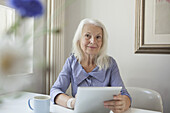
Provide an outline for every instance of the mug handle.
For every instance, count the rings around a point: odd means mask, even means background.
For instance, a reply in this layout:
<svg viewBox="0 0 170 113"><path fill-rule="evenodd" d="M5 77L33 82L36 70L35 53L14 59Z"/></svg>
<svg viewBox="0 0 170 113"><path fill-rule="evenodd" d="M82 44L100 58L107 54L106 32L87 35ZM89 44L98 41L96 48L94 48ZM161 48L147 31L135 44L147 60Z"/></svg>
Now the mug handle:
<svg viewBox="0 0 170 113"><path fill-rule="evenodd" d="M32 100L30 98L28 101L28 105L31 110L35 110L31 107L30 101Z"/></svg>

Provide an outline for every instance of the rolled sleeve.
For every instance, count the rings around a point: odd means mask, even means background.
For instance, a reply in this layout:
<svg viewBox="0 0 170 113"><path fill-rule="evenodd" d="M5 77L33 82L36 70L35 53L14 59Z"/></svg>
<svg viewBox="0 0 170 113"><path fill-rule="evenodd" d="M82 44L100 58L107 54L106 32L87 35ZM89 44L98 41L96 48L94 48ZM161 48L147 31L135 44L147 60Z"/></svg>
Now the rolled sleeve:
<svg viewBox="0 0 170 113"><path fill-rule="evenodd" d="M50 92L51 100L54 104L55 103L55 99L57 96L58 95L62 93L65 93L63 92L59 89L52 89Z"/></svg>
<svg viewBox="0 0 170 113"><path fill-rule="evenodd" d="M121 90L121 95L125 95L128 96L132 104L132 99L130 95L127 90L127 88L126 90L125 88Z"/></svg>
<svg viewBox="0 0 170 113"><path fill-rule="evenodd" d="M69 86L71 79L71 71L70 60L70 56L66 61L61 72L60 73L56 81L52 87L50 91L51 101L55 103L55 100L56 96L62 93L65 93Z"/></svg>

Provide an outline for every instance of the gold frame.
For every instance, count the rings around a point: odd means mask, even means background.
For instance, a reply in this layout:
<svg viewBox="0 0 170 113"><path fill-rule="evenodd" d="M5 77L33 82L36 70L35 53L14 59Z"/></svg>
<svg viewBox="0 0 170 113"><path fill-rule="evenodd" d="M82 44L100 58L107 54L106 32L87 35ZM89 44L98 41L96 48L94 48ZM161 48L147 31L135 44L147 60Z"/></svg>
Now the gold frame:
<svg viewBox="0 0 170 113"><path fill-rule="evenodd" d="M144 33L145 26L144 25L145 19L144 21L145 15L145 0L136 0L136 4L135 17L135 53L149 53L154 54L152 53L165 54L170 54L170 44L145 44L144 41L145 40Z"/></svg>

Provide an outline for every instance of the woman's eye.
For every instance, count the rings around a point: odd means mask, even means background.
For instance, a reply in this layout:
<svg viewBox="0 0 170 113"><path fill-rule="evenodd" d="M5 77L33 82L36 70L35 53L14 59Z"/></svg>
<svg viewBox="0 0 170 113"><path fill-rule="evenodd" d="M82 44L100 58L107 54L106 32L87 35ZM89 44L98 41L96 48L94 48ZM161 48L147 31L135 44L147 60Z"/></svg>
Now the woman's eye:
<svg viewBox="0 0 170 113"><path fill-rule="evenodd" d="M88 34L84 35L89 38L91 36Z"/></svg>
<svg viewBox="0 0 170 113"><path fill-rule="evenodd" d="M98 36L95 38L100 39L101 39L101 36Z"/></svg>

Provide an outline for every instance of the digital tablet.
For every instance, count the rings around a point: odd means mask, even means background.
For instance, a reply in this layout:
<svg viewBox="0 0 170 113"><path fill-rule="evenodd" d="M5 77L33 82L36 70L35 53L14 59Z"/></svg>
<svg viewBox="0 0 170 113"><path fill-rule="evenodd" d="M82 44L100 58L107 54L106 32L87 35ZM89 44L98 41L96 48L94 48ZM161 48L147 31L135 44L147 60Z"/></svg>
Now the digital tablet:
<svg viewBox="0 0 170 113"><path fill-rule="evenodd" d="M113 100L113 95L118 95L120 92L122 88L123 87L78 87L78 89L76 97L76 101L75 106L74 113L109 113L110 110L106 108L104 108L104 101L111 100Z"/></svg>

